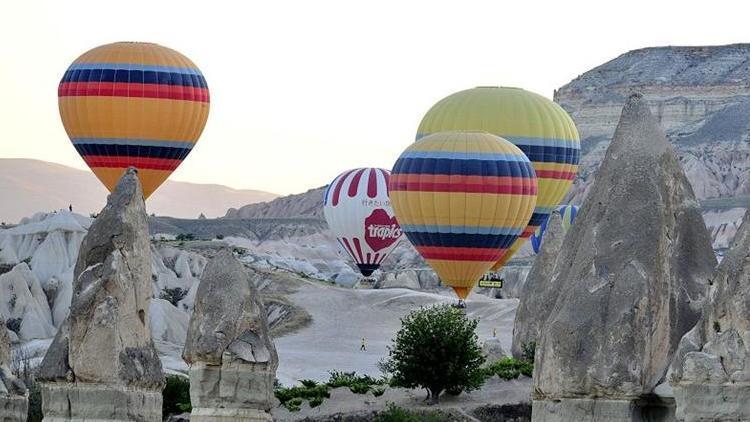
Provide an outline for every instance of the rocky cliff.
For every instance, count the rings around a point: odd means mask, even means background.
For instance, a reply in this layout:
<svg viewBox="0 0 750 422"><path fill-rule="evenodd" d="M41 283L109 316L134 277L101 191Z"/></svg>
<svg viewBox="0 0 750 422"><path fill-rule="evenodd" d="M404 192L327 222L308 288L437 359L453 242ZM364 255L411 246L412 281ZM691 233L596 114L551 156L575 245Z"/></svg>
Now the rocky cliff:
<svg viewBox="0 0 750 422"><path fill-rule="evenodd" d="M581 202L591 183L614 131L620 111L630 93L641 92L676 149L682 165L698 199L704 200L704 208L715 210L746 206L747 200L727 199L738 196L747 197L750 193L750 117L750 43L723 46L701 47L662 47L641 49L626 53L581 75L555 92L554 99L571 114L580 132L582 143L582 165L571 195L575 203ZM724 219L737 221L735 212Z"/></svg>
<svg viewBox="0 0 750 422"><path fill-rule="evenodd" d="M268 202L247 205L237 209L232 208L227 211L225 218L237 219L264 218L287 218L310 217L323 219L323 196L325 192L326 186L312 189L304 193L282 197Z"/></svg>

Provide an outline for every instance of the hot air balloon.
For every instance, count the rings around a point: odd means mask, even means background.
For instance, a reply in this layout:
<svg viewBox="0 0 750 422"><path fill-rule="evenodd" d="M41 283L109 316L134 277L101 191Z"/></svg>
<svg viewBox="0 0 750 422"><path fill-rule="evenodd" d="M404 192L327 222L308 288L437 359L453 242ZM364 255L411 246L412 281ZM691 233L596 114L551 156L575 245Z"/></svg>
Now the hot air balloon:
<svg viewBox="0 0 750 422"><path fill-rule="evenodd" d="M402 231L393 213L388 191L389 171L378 168L358 168L343 172L330 183L324 195L324 216L330 228L338 240L342 248L349 254L365 277L369 277L381 264L396 246L402 235Z"/></svg>
<svg viewBox="0 0 750 422"><path fill-rule="evenodd" d="M131 166L136 167L143 187L144 197L148 198L169 176L185 158L198 140L207 120L209 109L209 92L205 79L195 64L178 52L156 44L135 42L119 42L94 48L77 58L64 74L58 89L59 110L65 129L75 148L100 181L111 191L125 170Z"/></svg>
<svg viewBox="0 0 750 422"><path fill-rule="evenodd" d="M572 224L577 214L579 207L574 205L562 205L557 208L557 212L561 215L562 221L563 232L566 233ZM541 249L543 238L548 224L548 220L545 220L530 238L530 240L534 253L538 254Z"/></svg>
<svg viewBox="0 0 750 422"><path fill-rule="evenodd" d="M455 131L431 134L422 138L407 148L395 162L390 182L390 194L396 216L406 236L445 284L452 287L462 302L481 277L507 250L523 231L534 210L537 192L537 181L532 164L519 148L499 137L485 132L471 131Z"/></svg>
<svg viewBox="0 0 750 422"><path fill-rule="evenodd" d="M504 87L479 87L455 93L439 101L423 116L416 139L441 131L460 130L482 130L504 138L519 147L533 164L538 181L538 194L536 208L528 223L526 230L493 267L493 271L499 270L548 217L552 210L561 202L568 191L576 174L580 157L580 144L578 132L570 116L558 105L546 98L523 89Z"/></svg>

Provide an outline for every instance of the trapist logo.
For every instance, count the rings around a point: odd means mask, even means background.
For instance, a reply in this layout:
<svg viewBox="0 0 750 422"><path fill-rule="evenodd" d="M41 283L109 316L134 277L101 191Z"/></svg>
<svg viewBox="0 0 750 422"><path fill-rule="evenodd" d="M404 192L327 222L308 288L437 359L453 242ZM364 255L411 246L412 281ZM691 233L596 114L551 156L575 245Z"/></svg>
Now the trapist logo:
<svg viewBox="0 0 750 422"><path fill-rule="evenodd" d="M376 252L391 245L401 237L402 231L395 217L390 217L384 209L378 208L373 211L365 220L365 231L364 235L366 243Z"/></svg>

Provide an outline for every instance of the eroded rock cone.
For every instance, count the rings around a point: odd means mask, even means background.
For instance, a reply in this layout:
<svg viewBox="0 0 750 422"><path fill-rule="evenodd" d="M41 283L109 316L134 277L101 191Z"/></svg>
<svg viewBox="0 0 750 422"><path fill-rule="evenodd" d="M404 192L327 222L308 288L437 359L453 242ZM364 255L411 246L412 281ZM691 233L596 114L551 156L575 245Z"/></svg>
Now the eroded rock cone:
<svg viewBox="0 0 750 422"><path fill-rule="evenodd" d="M513 340L511 350L513 356L520 359L524 357L524 347L534 348L539 338L542 327L548 316L559 293L558 273L554 273L555 265L560 253L565 234L563 230L562 219L559 212L555 211L550 215L540 252L537 256L521 291L519 305L516 313L513 330Z"/></svg>
<svg viewBox="0 0 750 422"><path fill-rule="evenodd" d="M663 381L680 339L698 321L707 283L716 262L698 203L671 146L641 96L633 95L624 108L617 129L591 191L566 237L552 274L557 274L559 296L543 327L535 358L533 421L638 421L674 411L669 404L651 400L654 388Z"/></svg>
<svg viewBox="0 0 750 422"><path fill-rule="evenodd" d="M11 357L10 340L5 323L1 315L0 318L0 421L5 422L21 422L26 421L28 409L28 393L24 383L13 375L10 368L11 364Z"/></svg>
<svg viewBox="0 0 750 422"><path fill-rule="evenodd" d="M161 421L161 413L163 378L162 367L149 332L149 302L152 294L150 243L143 194L136 170L131 168L127 170L108 199L107 204L92 225L82 244L74 272L74 289L69 315L56 336L43 361L39 377L42 382L43 410L45 421L69 421L97 420L108 421Z"/></svg>
<svg viewBox="0 0 750 422"><path fill-rule="evenodd" d="M750 341L750 212L746 212L731 248L719 266L709 288L709 298L700 321L681 341L673 363L670 381L674 389L678 419L685 422L704 421L750 421Z"/></svg>
<svg viewBox="0 0 750 422"><path fill-rule="evenodd" d="M190 366L192 421L271 421L272 392L278 361L276 349L270 337L265 310L257 291L244 267L229 250L224 250L211 260L205 268L196 294L195 307L189 326L183 357Z"/></svg>

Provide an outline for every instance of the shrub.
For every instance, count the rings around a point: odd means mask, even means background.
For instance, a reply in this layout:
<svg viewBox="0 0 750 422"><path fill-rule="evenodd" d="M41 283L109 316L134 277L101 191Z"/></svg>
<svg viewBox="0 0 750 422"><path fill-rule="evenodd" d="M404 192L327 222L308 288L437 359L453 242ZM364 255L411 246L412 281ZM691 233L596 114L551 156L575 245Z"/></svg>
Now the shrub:
<svg viewBox="0 0 750 422"><path fill-rule="evenodd" d="M180 241L190 241L195 240L195 235L191 233L181 233L176 236L175 240Z"/></svg>
<svg viewBox="0 0 750 422"><path fill-rule="evenodd" d="M168 288L164 287L160 294L160 298L169 301L173 306L177 306L179 302L187 295L188 291L187 289L183 289L178 287L174 288Z"/></svg>
<svg viewBox="0 0 750 422"><path fill-rule="evenodd" d="M224 239L224 235L220 234L217 234L216 237L217 240L222 240Z"/></svg>
<svg viewBox="0 0 750 422"><path fill-rule="evenodd" d="M165 417L171 415L179 414L189 412L192 410L190 398L190 382L188 378L182 376L172 375L168 375L165 380L166 384L162 393L163 397L163 408L162 412Z"/></svg>
<svg viewBox="0 0 750 422"><path fill-rule="evenodd" d="M383 387L376 387L378 388L373 388L371 389L372 393L375 397L379 397L383 395L385 392L385 388Z"/></svg>
<svg viewBox="0 0 750 422"><path fill-rule="evenodd" d="M319 402L316 406L323 402L323 399L331 397L326 384L319 384L311 380L303 380L303 385L286 388L286 387L277 388L274 392L274 394L281 403L291 411L295 406L299 411L299 405L305 400ZM300 404L295 404L298 400Z"/></svg>
<svg viewBox="0 0 750 422"><path fill-rule="evenodd" d="M533 373L533 363L525 360L519 360L511 357L507 357L493 363L493 364L488 367L487 372L488 376L495 375L505 380L517 379L521 375L531 377Z"/></svg>
<svg viewBox="0 0 750 422"><path fill-rule="evenodd" d="M522 360L524 360L533 363L535 359L535 354L536 344L535 340L530 342L522 344Z"/></svg>
<svg viewBox="0 0 750 422"><path fill-rule="evenodd" d="M386 381L382 379L378 380L368 375L359 375L355 372L349 372L329 371L329 380L326 384L332 388L347 387L353 388L352 387L357 384L374 385L382 385L386 383Z"/></svg>
<svg viewBox="0 0 750 422"><path fill-rule="evenodd" d="M291 412L295 412L300 410L303 402L304 401L300 398L294 398L284 403L284 406Z"/></svg>
<svg viewBox="0 0 750 422"><path fill-rule="evenodd" d="M349 387L350 391L356 394L365 394L370 391L370 385L369 385L365 383L355 383Z"/></svg>
<svg viewBox="0 0 750 422"><path fill-rule="evenodd" d="M450 417L440 412L415 412L404 409L392 403L389 403L386 409L375 417L375 422L448 422L452 420Z"/></svg>
<svg viewBox="0 0 750 422"><path fill-rule="evenodd" d="M479 320L467 318L463 311L448 305L439 305L414 311L402 319L402 327L389 347L389 357L383 366L392 376L391 385L409 388L421 387L427 389L432 403L437 403L441 393L447 389L454 390L470 391L481 387L486 379L485 372L481 367L485 360L475 330Z"/></svg>
<svg viewBox="0 0 750 422"><path fill-rule="evenodd" d="M309 406L312 408L316 407L322 404L324 399L321 397L315 397L309 400Z"/></svg>
<svg viewBox="0 0 750 422"><path fill-rule="evenodd" d="M6 326L8 330L12 331L18 335L23 321L23 318L11 318L6 321ZM13 307L13 305L10 306Z"/></svg>
<svg viewBox="0 0 750 422"><path fill-rule="evenodd" d="M316 387L318 384L316 381L308 379L303 379L305 380L300 380L301 384L305 387L312 388Z"/></svg>

